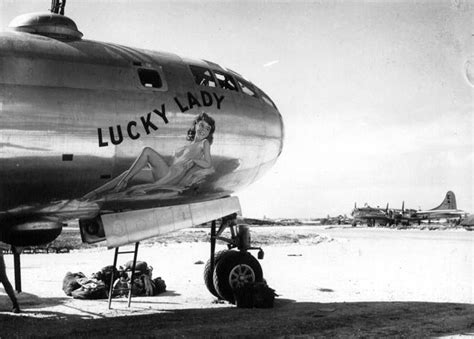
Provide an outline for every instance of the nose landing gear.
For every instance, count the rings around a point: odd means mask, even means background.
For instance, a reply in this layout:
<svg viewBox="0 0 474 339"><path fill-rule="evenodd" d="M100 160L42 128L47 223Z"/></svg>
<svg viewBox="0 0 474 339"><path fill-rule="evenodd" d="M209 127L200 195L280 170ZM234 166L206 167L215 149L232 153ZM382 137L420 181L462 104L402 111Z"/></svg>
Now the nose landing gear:
<svg viewBox="0 0 474 339"><path fill-rule="evenodd" d="M258 258L263 260L264 254L263 249L250 246L250 233L247 225L240 225L236 230L236 214L223 218L218 231L216 233L215 220L212 224L211 229L211 257L207 263L204 270L204 281L210 293L219 298L235 304L234 290L247 284L250 283L263 281L263 272L260 264L257 259L248 252L250 250L258 250ZM228 250L221 251L214 254L215 248L215 243L217 239L227 242ZM230 227L231 233L231 239L225 238L220 236L226 227ZM239 250L231 250L236 247Z"/></svg>

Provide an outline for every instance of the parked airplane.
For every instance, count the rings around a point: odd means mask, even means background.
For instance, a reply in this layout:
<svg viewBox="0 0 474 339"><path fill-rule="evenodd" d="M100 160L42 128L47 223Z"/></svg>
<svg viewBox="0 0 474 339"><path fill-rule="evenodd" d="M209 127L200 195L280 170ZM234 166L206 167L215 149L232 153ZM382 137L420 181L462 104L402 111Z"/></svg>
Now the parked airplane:
<svg viewBox="0 0 474 339"><path fill-rule="evenodd" d="M435 208L426 211L411 209L405 209L403 201L401 209L389 209L389 205L384 209L367 206L363 208L358 208L355 206L352 212L354 219L352 225L354 226L358 223L366 223L369 227L373 226L377 223L381 225L400 225L398 224L407 225L414 223L422 224L421 222L426 221L431 222L432 220L447 219L449 220L456 219L458 223L467 213L464 211L457 209L455 194L451 191L448 191L442 203Z"/></svg>
<svg viewBox="0 0 474 339"><path fill-rule="evenodd" d="M366 203L364 207L358 208L355 202L353 211L351 213L352 218L353 216L352 225L354 227L358 224L367 224L370 228L377 224L382 225L387 225L391 223L392 219L389 212L388 206L384 209L371 207Z"/></svg>
<svg viewBox="0 0 474 339"><path fill-rule="evenodd" d="M443 219L456 219L459 221L468 214L464 211L457 209L457 205L455 195L452 191L448 191L443 201L440 205L435 208L428 210L422 210L416 211L413 215L414 218L418 220L427 220L427 221Z"/></svg>
<svg viewBox="0 0 474 339"><path fill-rule="evenodd" d="M319 219L319 223L323 225L341 225L352 224L354 218L350 217L349 218L346 214L342 215L343 214L333 217L332 218L329 214L326 218L323 218Z"/></svg>
<svg viewBox="0 0 474 339"><path fill-rule="evenodd" d="M256 180L273 165L282 151L283 141L283 120L275 104L262 90L240 75L213 62L185 58L169 53L139 49L84 39L73 20L63 15L65 1L53 1L51 12L20 15L9 24L9 32L0 33L0 187L2 194L0 201L0 240L15 247L39 245L51 242L61 233L63 222L69 219L79 219L83 242L106 241L108 248L115 248L168 232L212 221L211 254L210 264L206 266L205 281L210 292L223 299L233 301L232 288L244 282L263 279L260 263L247 252L252 249L247 228L235 226L236 213L240 213L239 199L232 194ZM216 237L228 242L230 248L239 249L214 256ZM225 240L221 235L226 227L231 227L231 237ZM15 268L19 270L19 256L17 251ZM216 230L215 220L221 220L220 227Z"/></svg>
<svg viewBox="0 0 474 339"><path fill-rule="evenodd" d="M414 215L415 215L416 211L415 209L405 209L404 204L404 200L402 203L402 208L400 209L390 209L392 219L391 224L400 225L408 225L413 222L420 224L421 220L417 219Z"/></svg>

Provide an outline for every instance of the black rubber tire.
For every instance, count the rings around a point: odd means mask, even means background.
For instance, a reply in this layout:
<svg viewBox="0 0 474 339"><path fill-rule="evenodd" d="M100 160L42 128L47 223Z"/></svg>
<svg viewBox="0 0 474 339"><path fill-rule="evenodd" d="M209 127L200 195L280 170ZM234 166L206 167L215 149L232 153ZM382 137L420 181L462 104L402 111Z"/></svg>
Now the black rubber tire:
<svg viewBox="0 0 474 339"><path fill-rule="evenodd" d="M211 272L211 263L209 258L204 268L204 272L203 275L205 284L210 293L216 297L220 299L220 295L217 292L214 286L213 277L213 272ZM223 250L216 253L215 252L214 267L215 268L217 263L226 253L231 252L228 250Z"/></svg>
<svg viewBox="0 0 474 339"><path fill-rule="evenodd" d="M263 281L263 274L261 266L257 259L247 252L234 251L230 251L224 254L216 265L213 276L214 286L215 289L221 298L234 304L235 300L233 290L234 288L239 287L246 283Z"/></svg>

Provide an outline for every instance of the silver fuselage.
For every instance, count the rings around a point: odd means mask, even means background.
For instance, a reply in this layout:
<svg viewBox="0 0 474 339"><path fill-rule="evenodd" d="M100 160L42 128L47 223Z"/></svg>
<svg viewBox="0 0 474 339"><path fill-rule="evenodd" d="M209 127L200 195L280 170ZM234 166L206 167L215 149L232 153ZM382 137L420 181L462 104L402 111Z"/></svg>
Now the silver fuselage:
<svg viewBox="0 0 474 339"><path fill-rule="evenodd" d="M281 152L283 140L283 125L281 116L277 109L259 96L250 96L241 91L231 91L218 87L210 87L196 84L188 66L195 65L228 72L215 64L198 60L187 60L173 54L134 49L117 45L86 40L68 42L28 33L8 32L0 35L0 216L34 218L39 215L74 217L121 210L137 209L213 199L229 195L252 183L272 166ZM145 147L150 147L169 161L177 148L186 144L186 134L196 116L204 111L216 120L216 129L211 150L214 173L192 190L175 194L168 192L136 196L107 196L100 199L80 199L85 195L126 171ZM146 88L137 75L138 69L152 69L158 71L163 81L161 88ZM164 115L167 121L161 116L156 111Z"/></svg>

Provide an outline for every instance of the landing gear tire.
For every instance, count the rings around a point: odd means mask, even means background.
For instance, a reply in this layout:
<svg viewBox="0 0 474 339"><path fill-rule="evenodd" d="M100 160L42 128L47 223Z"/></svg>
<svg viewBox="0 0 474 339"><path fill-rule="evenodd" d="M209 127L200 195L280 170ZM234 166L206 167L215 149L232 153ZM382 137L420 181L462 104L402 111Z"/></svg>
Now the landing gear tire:
<svg viewBox="0 0 474 339"><path fill-rule="evenodd" d="M221 298L219 294L217 292L214 286L213 277L213 273L211 270L211 262L209 258L204 268L204 273L203 275L205 284L209 292L213 295L218 298ZM214 261L214 266L215 268L217 264L220 260L226 253L231 252L228 250L223 250L216 253L215 252Z"/></svg>
<svg viewBox="0 0 474 339"><path fill-rule="evenodd" d="M263 281L263 273L260 264L256 258L246 252L230 251L222 255L219 261L216 265L213 275L214 288L221 298L234 304L235 301L233 289L240 287L247 283L258 282Z"/></svg>

